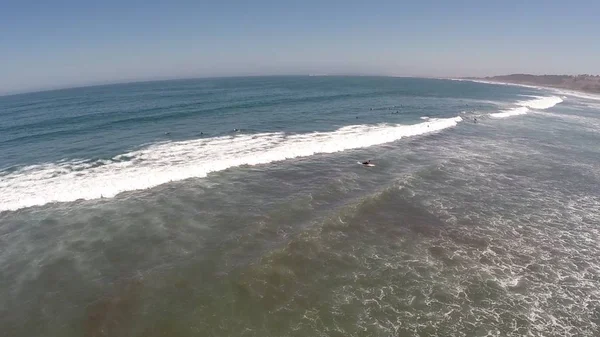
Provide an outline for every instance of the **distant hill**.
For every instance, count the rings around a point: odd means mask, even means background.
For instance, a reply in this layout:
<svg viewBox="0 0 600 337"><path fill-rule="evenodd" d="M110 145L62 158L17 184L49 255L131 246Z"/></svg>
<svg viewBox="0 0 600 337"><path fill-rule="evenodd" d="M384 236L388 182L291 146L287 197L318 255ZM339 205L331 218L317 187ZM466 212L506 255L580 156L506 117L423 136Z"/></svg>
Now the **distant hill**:
<svg viewBox="0 0 600 337"><path fill-rule="evenodd" d="M573 90L584 91L594 93L600 93L600 76L596 75L578 75L574 76L570 75L541 75L519 74L513 74L509 75L488 77L483 78L484 80L497 82L521 84L559 88Z"/></svg>

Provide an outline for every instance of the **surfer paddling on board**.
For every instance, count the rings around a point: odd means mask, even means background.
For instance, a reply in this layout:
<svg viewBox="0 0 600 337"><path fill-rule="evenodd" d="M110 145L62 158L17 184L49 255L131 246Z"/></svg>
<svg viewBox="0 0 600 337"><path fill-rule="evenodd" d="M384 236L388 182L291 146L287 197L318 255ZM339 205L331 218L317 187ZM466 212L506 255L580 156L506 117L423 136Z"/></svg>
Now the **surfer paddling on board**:
<svg viewBox="0 0 600 337"><path fill-rule="evenodd" d="M376 166L372 163L371 164L371 160L368 160L366 161L361 162L359 161L356 163L366 167L372 167Z"/></svg>

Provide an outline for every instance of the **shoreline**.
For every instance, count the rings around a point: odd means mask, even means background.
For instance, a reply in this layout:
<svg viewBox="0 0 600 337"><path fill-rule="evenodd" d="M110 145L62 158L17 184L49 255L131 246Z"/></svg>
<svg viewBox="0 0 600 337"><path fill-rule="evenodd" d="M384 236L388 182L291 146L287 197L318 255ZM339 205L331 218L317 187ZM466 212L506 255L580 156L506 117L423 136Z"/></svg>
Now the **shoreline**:
<svg viewBox="0 0 600 337"><path fill-rule="evenodd" d="M568 95L586 99L595 100L600 100L600 92L591 91L587 91L580 89L564 88L566 87L549 86L511 82L488 79L468 78L450 78L450 80L463 81L467 81L484 84L505 85L520 87L530 88L535 89L552 91L558 94Z"/></svg>

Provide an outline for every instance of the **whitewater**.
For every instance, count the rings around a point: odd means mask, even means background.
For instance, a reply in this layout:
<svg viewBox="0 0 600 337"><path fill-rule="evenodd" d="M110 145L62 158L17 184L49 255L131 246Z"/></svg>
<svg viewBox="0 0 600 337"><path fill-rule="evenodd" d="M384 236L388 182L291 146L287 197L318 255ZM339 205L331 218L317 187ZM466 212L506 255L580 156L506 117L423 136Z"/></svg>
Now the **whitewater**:
<svg viewBox="0 0 600 337"><path fill-rule="evenodd" d="M292 76L171 81L102 86L0 97L0 290L0 330L13 337L78 336L425 336L597 336L600 320L600 230L600 174L600 125L598 101L545 89L434 79L324 76ZM371 159L377 166L366 168L356 162Z"/></svg>
<svg viewBox="0 0 600 337"><path fill-rule="evenodd" d="M514 116L527 114L530 110L545 110L550 108L564 101L562 98L557 96L551 96L547 97L541 96L533 96L533 99L520 101L516 103L516 107L510 108L497 113L491 113L490 116L496 118L504 118Z"/></svg>
<svg viewBox="0 0 600 337"><path fill-rule="evenodd" d="M334 131L291 134L280 132L232 135L153 144L137 150L121 154L109 159L80 159L25 166L12 172L0 172L0 187L3 192L0 196L0 211L12 210L55 202L68 202L82 199L87 200L113 197L123 192L147 189L166 183L185 179L206 177L209 173L243 165L258 165L323 153L330 153L388 143L404 138L439 131L456 126L461 121L462 117L442 118L422 117L423 122L411 125L395 124L357 125L344 126ZM521 115L533 110L546 110L564 101L559 96L531 96L529 100L517 101L512 108L488 115L494 118L503 118Z"/></svg>
<svg viewBox="0 0 600 337"><path fill-rule="evenodd" d="M113 197L122 192L146 189L166 183L196 177L204 177L211 172L215 172L238 166L264 164L322 153L330 153L388 143L404 138L438 131L455 126L461 121L461 117L441 119L430 119L426 122L413 125L356 125L343 127L333 132L317 132L304 134L268 133L203 138L185 141L158 143L139 150L122 154L109 159L97 160L79 160L28 166L1 176L0 187L3 192L0 196L0 210L11 210L54 202L65 202L83 199L87 200L105 197Z"/></svg>

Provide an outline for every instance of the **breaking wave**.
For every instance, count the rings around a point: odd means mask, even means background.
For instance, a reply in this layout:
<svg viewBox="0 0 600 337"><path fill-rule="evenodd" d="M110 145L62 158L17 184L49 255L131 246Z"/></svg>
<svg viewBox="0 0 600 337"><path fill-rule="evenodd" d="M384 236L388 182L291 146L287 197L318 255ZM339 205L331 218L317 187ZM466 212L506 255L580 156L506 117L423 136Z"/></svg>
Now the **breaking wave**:
<svg viewBox="0 0 600 337"><path fill-rule="evenodd" d="M112 197L122 192L149 188L162 184L194 177L204 177L210 173L242 165L252 165L263 164L322 153L332 153L352 149L362 148L394 141L403 138L438 131L455 126L461 121L461 117L441 119L432 119L415 125L388 124L347 126L331 132L317 132L301 134L269 133L220 137L154 144L142 149L117 156L108 160L84 160L42 164L25 167L12 172L0 172L0 210L14 210L26 207L54 202L67 202L82 199L94 199L102 197Z"/></svg>
<svg viewBox="0 0 600 337"><path fill-rule="evenodd" d="M517 107L490 114L491 117L498 118L504 118L512 116L521 115L525 114L531 110L543 110L548 109L564 101L562 98L557 96L549 96L547 97L535 96L532 100L520 101L516 103Z"/></svg>

